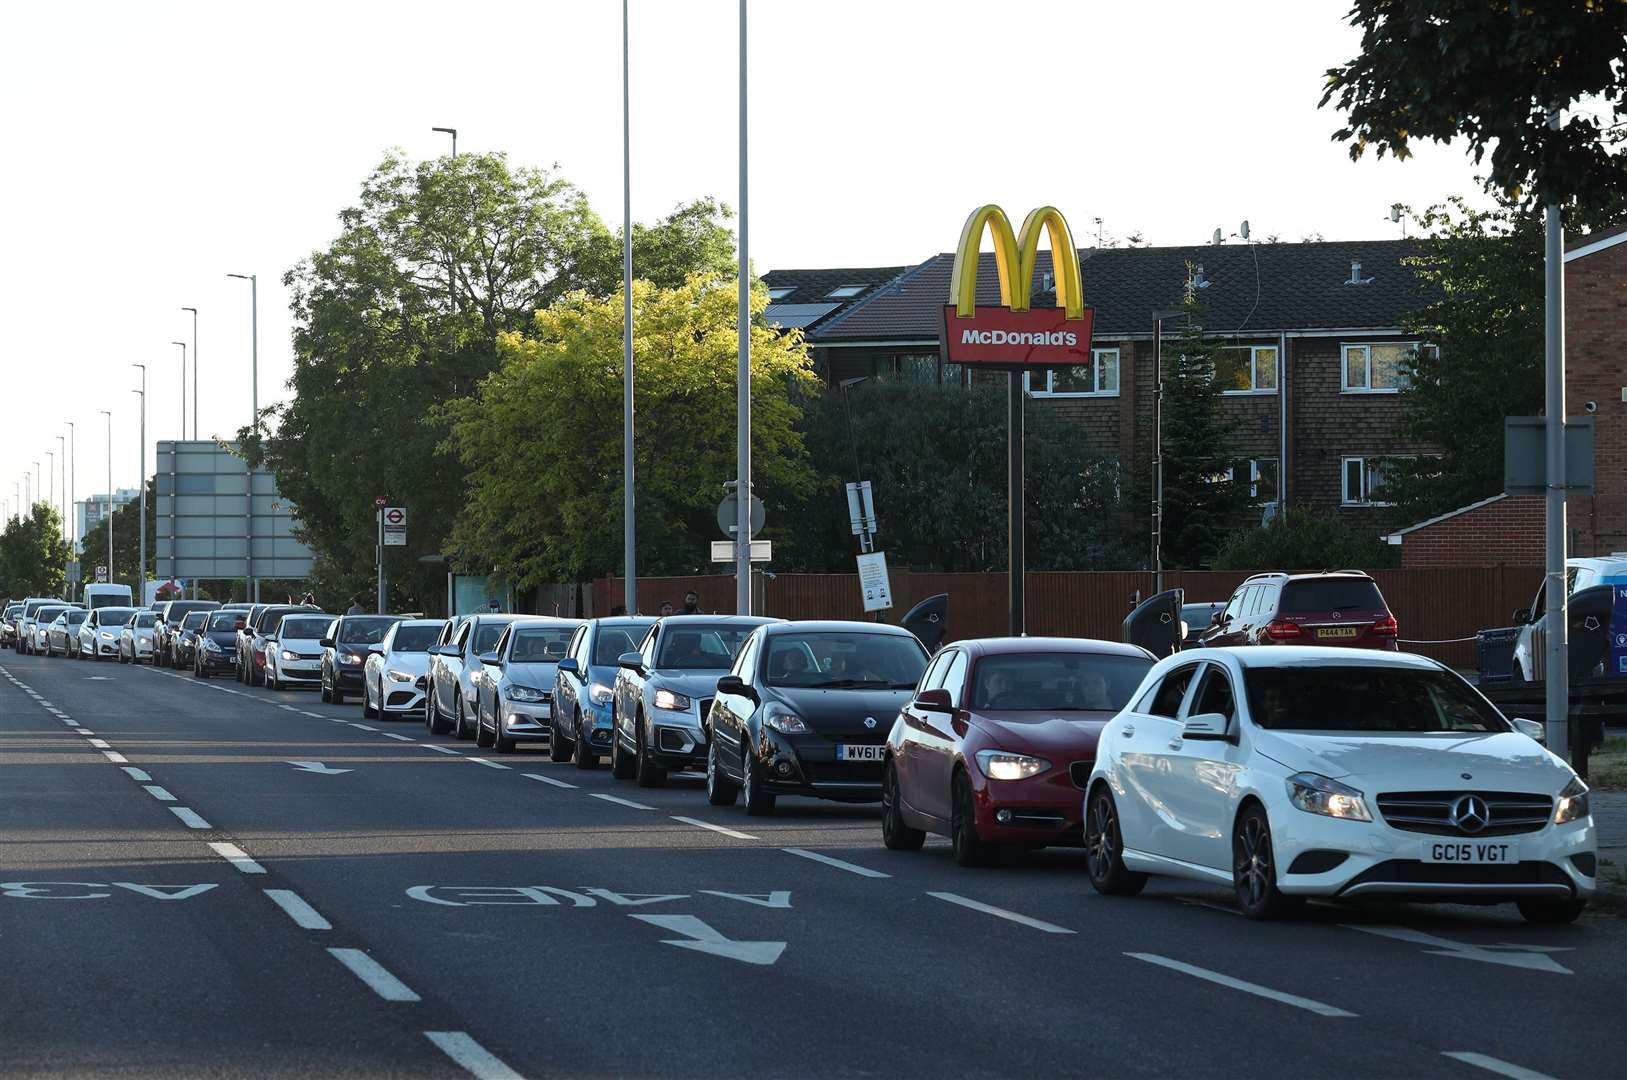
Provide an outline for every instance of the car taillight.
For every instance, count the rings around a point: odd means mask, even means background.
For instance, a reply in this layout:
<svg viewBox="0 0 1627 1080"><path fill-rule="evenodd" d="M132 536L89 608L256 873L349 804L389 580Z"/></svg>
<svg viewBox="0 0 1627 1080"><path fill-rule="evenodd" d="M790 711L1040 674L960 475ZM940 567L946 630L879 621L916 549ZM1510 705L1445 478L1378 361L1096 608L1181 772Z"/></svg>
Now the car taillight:
<svg viewBox="0 0 1627 1080"><path fill-rule="evenodd" d="M1375 635L1392 637L1398 635L1398 625L1393 615L1386 614L1378 619L1372 624L1371 631Z"/></svg>
<svg viewBox="0 0 1627 1080"><path fill-rule="evenodd" d="M1302 636L1302 631L1299 625L1286 620L1279 619L1271 622L1265 627L1264 632L1267 637L1273 640L1283 640L1295 638Z"/></svg>

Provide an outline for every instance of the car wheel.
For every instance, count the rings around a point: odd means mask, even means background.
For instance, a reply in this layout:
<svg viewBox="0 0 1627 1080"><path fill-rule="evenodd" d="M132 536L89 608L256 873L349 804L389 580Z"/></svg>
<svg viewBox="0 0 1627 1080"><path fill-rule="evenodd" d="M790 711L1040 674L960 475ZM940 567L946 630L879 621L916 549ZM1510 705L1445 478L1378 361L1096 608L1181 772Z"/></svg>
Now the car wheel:
<svg viewBox="0 0 1627 1080"><path fill-rule="evenodd" d="M453 723L454 727L453 733L455 738L462 740L473 739L475 732L466 721L464 704L461 697L461 691L454 695L453 707L454 713Z"/></svg>
<svg viewBox="0 0 1627 1080"><path fill-rule="evenodd" d="M326 678L325 677L320 681L319 692L319 698L324 703L332 703L332 695Z"/></svg>
<svg viewBox="0 0 1627 1080"><path fill-rule="evenodd" d="M719 758L715 738L709 739L706 772L706 791L709 804L715 806L731 806L736 803L739 792L737 785L724 773Z"/></svg>
<svg viewBox="0 0 1627 1080"><path fill-rule="evenodd" d="M491 748L495 741L495 731L488 737L483 715L477 697L476 712L475 745L479 748Z"/></svg>
<svg viewBox="0 0 1627 1080"><path fill-rule="evenodd" d="M378 717L381 713L373 707L371 696L364 692L362 706L362 713L364 718L369 719ZM380 699L380 703L382 706L382 688L381 686Z"/></svg>
<svg viewBox="0 0 1627 1080"><path fill-rule="evenodd" d="M653 788L665 786L668 779L668 770L656 764L645 743L642 717L635 718L635 772L637 785L646 788Z"/></svg>
<svg viewBox="0 0 1627 1080"><path fill-rule="evenodd" d="M201 661L195 664L193 673L195 678L201 680L209 678L207 670Z"/></svg>
<svg viewBox="0 0 1627 1080"><path fill-rule="evenodd" d="M572 759L573 753L573 743L561 734L559 722L556 718L551 730L549 744L549 757L552 762L559 763L564 763Z"/></svg>
<svg viewBox="0 0 1627 1080"><path fill-rule="evenodd" d="M592 750L588 739L582 729L581 717L578 715L575 719L576 738L574 748L573 762L578 769L587 770L596 769L599 763L599 754Z"/></svg>
<svg viewBox="0 0 1627 1080"><path fill-rule="evenodd" d="M497 698L494 702L496 713L494 717L495 730L493 736L493 744L496 751L501 754L515 753L518 744L515 739L503 735L501 726L502 708L501 698Z"/></svg>
<svg viewBox="0 0 1627 1080"><path fill-rule="evenodd" d="M432 688L427 722L430 733L434 735L446 735L450 729L450 725L440 712L438 700ZM379 689L382 698L382 682Z"/></svg>
<svg viewBox="0 0 1627 1080"><path fill-rule="evenodd" d="M902 815L896 763L889 760L884 774L882 797L882 835L885 847L891 850L916 851L922 848L926 835L924 831L910 827Z"/></svg>
<svg viewBox="0 0 1627 1080"><path fill-rule="evenodd" d="M986 842L977 834L974 801L970 783L963 771L955 774L952 783L952 799L951 836L954 858L957 864L963 867L976 867L987 866L993 861L999 850L997 846Z"/></svg>
<svg viewBox="0 0 1627 1080"><path fill-rule="evenodd" d="M1534 924L1561 925L1572 923L1581 915L1586 906L1586 900L1573 899L1561 901L1526 900L1517 902L1518 911L1526 921Z"/></svg>
<svg viewBox="0 0 1627 1080"><path fill-rule="evenodd" d="M1271 919L1283 916L1299 905L1279 891L1276 880L1276 867L1268 817L1262 806L1253 803L1240 815L1234 830L1233 845L1234 886L1239 906L1245 916L1255 919Z"/></svg>
<svg viewBox="0 0 1627 1080"><path fill-rule="evenodd" d="M637 772L635 759L623 748L622 735L619 728L619 719L613 715L612 728L611 772L613 777L620 780L627 780L635 778Z"/></svg>
<svg viewBox="0 0 1627 1080"><path fill-rule="evenodd" d="M1106 785L1101 783L1089 802L1084 829L1087 870L1093 888L1100 894L1129 896L1139 894L1147 883L1148 875L1129 870L1122 861L1123 840L1114 800Z"/></svg>
<svg viewBox="0 0 1627 1080"><path fill-rule="evenodd" d="M278 690L279 688L274 668L269 663L265 670L264 682L267 689L274 691Z"/></svg>
<svg viewBox="0 0 1627 1080"><path fill-rule="evenodd" d="M765 791L762 786L762 781L754 753L749 747L744 747L742 753L743 793L746 813L751 816L771 816L775 811L777 797L772 793Z"/></svg>
<svg viewBox="0 0 1627 1080"><path fill-rule="evenodd" d="M341 689L337 681L337 675L335 675L334 683L329 690L328 695L328 700L334 704L345 704L346 700L346 696Z"/></svg>

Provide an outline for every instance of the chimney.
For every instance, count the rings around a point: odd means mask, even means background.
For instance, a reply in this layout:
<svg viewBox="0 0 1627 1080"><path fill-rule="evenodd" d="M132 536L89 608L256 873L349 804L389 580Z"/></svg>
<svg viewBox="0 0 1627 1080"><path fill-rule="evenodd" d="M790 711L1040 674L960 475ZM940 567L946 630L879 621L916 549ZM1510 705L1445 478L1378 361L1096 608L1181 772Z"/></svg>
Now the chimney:
<svg viewBox="0 0 1627 1080"><path fill-rule="evenodd" d="M1348 286L1357 286L1370 284L1375 280L1371 276L1364 278L1361 275L1361 264L1359 260L1351 260L1351 277L1343 283Z"/></svg>

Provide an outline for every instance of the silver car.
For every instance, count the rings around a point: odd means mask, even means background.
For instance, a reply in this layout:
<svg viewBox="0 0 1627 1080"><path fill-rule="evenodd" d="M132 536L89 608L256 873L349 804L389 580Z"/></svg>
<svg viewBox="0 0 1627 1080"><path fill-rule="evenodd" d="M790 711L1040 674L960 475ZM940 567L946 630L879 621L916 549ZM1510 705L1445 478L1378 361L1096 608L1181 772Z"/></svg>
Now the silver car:
<svg viewBox="0 0 1627 1080"><path fill-rule="evenodd" d="M135 614L135 609L128 607L103 607L92 610L79 629L80 657L99 661L115 657L119 652L121 631L124 626Z"/></svg>
<svg viewBox="0 0 1627 1080"><path fill-rule="evenodd" d="M30 652L36 654L47 654L49 646L49 629L52 622L68 609L68 605L59 602L52 605L38 607L29 625L28 643Z"/></svg>
<svg viewBox="0 0 1627 1080"><path fill-rule="evenodd" d="M444 734L449 731L461 740L474 737L474 672L479 666L478 656L493 649L508 624L521 617L513 614L483 614L466 617L459 625L448 642L431 651L429 716L428 725L432 733Z"/></svg>
<svg viewBox="0 0 1627 1080"><path fill-rule="evenodd" d="M552 730L552 700L557 662L565 656L571 639L583 620L549 617L519 618L509 625L492 651L477 656L478 665L472 677L475 692L476 742L479 747L494 747L501 753L513 752L518 741L548 741Z"/></svg>
<svg viewBox="0 0 1627 1080"><path fill-rule="evenodd" d="M322 639L329 637L337 617L329 614L290 614L283 616L266 640L265 686L273 690L283 690L298 686L318 687L321 681L323 653Z"/></svg>
<svg viewBox="0 0 1627 1080"><path fill-rule="evenodd" d="M149 609L137 609L133 618L124 624L119 633L118 644L118 658L120 663L138 664L153 661L155 654L155 630L158 612Z"/></svg>
<svg viewBox="0 0 1627 1080"><path fill-rule="evenodd" d="M430 651L446 624L443 620L413 619L394 623L378 646L370 647L363 674L363 715L368 719L417 714L426 707Z"/></svg>
<svg viewBox="0 0 1627 1080"><path fill-rule="evenodd" d="M24 601L24 608L18 619L18 651L27 654L37 651L38 631L36 617L41 608L51 606L60 608L66 606L62 601L54 598L31 597Z"/></svg>
<svg viewBox="0 0 1627 1080"><path fill-rule="evenodd" d="M74 658L78 652L78 628L89 612L77 606L65 610L54 619L48 629L47 656L54 656L59 653L66 658Z"/></svg>

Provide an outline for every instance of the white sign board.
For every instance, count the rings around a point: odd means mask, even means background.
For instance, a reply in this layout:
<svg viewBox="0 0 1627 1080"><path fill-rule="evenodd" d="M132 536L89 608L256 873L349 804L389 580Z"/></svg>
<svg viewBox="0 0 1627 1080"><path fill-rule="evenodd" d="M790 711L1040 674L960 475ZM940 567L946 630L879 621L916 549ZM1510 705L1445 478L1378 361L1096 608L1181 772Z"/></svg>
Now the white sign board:
<svg viewBox="0 0 1627 1080"><path fill-rule="evenodd" d="M723 563L733 562L735 558L735 545L734 541L711 541L711 561ZM767 562L772 560L772 542L765 540L751 540L750 544L751 550L749 559L753 562Z"/></svg>
<svg viewBox="0 0 1627 1080"><path fill-rule="evenodd" d="M874 534L877 530L877 526L871 485L869 481L862 481L858 483L847 483L846 488L851 530L854 535Z"/></svg>
<svg viewBox="0 0 1627 1080"><path fill-rule="evenodd" d="M383 526L383 545L388 546L405 546L407 542L407 509L400 507L386 507L381 510Z"/></svg>
<svg viewBox="0 0 1627 1080"><path fill-rule="evenodd" d="M889 609L893 606L891 595L885 553L873 552L857 556L857 563L863 601L863 608L867 612Z"/></svg>

